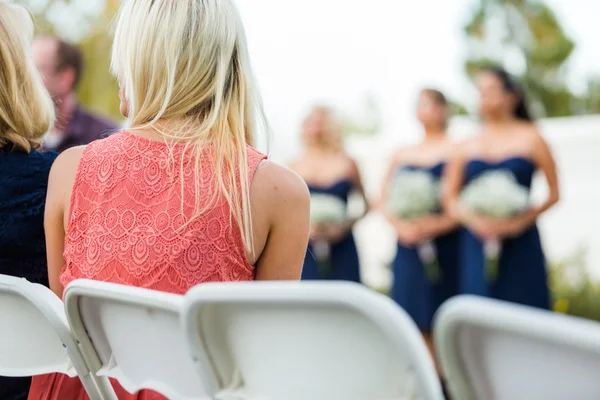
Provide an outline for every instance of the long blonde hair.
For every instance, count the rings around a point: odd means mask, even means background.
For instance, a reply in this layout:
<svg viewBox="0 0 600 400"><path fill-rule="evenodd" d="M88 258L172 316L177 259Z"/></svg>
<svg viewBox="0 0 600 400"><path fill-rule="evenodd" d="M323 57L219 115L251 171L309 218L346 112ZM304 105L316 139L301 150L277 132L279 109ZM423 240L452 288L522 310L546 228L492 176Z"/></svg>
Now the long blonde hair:
<svg viewBox="0 0 600 400"><path fill-rule="evenodd" d="M223 196L232 210L232 217L240 228L246 249L253 253L253 241L246 146L253 144L259 118L266 123L260 100L255 94L244 29L237 10L230 0L165 0L161 1L129 0L121 8L118 16L112 56L112 70L119 80L128 103L128 125L133 128L152 127L167 143L186 142L185 149L196 157L195 211L192 220L214 206L219 196ZM201 154L209 143L214 150L215 186L214 197L204 206L200 199L201 181L199 177ZM175 122L177 128L163 122Z"/></svg>
<svg viewBox="0 0 600 400"><path fill-rule="evenodd" d="M54 120L54 105L31 58L31 44L33 37L33 24L30 16L23 7L0 0L0 147L11 144L27 152L38 147L41 139L52 127Z"/></svg>

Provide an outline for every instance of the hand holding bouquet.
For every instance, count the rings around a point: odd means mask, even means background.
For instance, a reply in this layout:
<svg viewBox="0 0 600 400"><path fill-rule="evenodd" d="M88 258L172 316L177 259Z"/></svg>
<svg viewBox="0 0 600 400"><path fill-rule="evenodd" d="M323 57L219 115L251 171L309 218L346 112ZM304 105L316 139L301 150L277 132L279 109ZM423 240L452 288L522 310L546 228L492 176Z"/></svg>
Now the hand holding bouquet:
<svg viewBox="0 0 600 400"><path fill-rule="evenodd" d="M400 170L394 177L391 182L386 207L391 214L403 220L409 221L433 215L439 211L439 182L431 173L421 170ZM432 242L428 240L417 245L416 249L424 267L429 280L433 282L438 282L441 278L441 271L438 260L435 247Z"/></svg>
<svg viewBox="0 0 600 400"><path fill-rule="evenodd" d="M311 201L310 222L316 231L329 232L338 225L340 230L347 217L347 207L345 202L335 196L327 194L316 193L311 195ZM322 268L324 274L331 274L330 249L330 243L325 239L314 237L312 243L313 255Z"/></svg>
<svg viewBox="0 0 600 400"><path fill-rule="evenodd" d="M475 179L464 188L460 197L460 204L478 215L494 219L508 218L513 217L525 211L529 205L529 194L528 189L520 185L511 171L498 170L486 172ZM498 262L501 251L501 242L497 239L489 239L484 244L484 254L486 258L486 275L489 280L495 280L497 275Z"/></svg>
<svg viewBox="0 0 600 400"><path fill-rule="evenodd" d="M310 220L311 224L340 224L344 222L346 218L347 210L346 203L334 195L316 193L311 195L310 200Z"/></svg>

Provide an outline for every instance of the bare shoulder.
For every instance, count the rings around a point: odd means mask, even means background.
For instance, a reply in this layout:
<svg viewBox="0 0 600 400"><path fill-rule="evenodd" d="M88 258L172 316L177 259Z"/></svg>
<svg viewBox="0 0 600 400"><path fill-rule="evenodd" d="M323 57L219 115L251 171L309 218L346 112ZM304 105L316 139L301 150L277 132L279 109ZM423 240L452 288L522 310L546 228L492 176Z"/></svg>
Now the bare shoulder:
<svg viewBox="0 0 600 400"><path fill-rule="evenodd" d="M516 134L518 138L528 150L528 153L533 156L541 150L545 149L548 147L546 142L537 124L529 122L522 122L517 126L515 134Z"/></svg>
<svg viewBox="0 0 600 400"><path fill-rule="evenodd" d="M85 146L78 146L67 150L61 153L56 159L51 168L49 176L47 201L46 206L46 210L53 209L65 211L68 206L74 184L77 171Z"/></svg>
<svg viewBox="0 0 600 400"><path fill-rule="evenodd" d="M299 207L308 206L310 199L309 189L303 179L295 172L285 167L273 162L267 162L257 170L252 183L252 194L255 199L269 207L285 208L292 207L294 208Z"/></svg>
<svg viewBox="0 0 600 400"><path fill-rule="evenodd" d="M298 173L302 173L306 168L306 161L304 157L302 157L295 159L289 163L289 168L294 171Z"/></svg>
<svg viewBox="0 0 600 400"><path fill-rule="evenodd" d="M524 127L522 132L527 144L529 151L529 155L538 165L547 162L548 160L552 160L552 152L551 148L544 138L537 124L529 123Z"/></svg>
<svg viewBox="0 0 600 400"><path fill-rule="evenodd" d="M74 177L77 171L77 167L79 167L79 161L81 161L81 157L86 146L77 146L66 150L60 153L52 165L52 169L50 172L50 176L55 175L61 177L61 180L66 180L67 177L72 176Z"/></svg>
<svg viewBox="0 0 600 400"><path fill-rule="evenodd" d="M411 155L418 151L418 146L410 146L406 147L398 148L394 150L389 158L391 164L395 165L400 164L407 161L407 159L410 159Z"/></svg>
<svg viewBox="0 0 600 400"><path fill-rule="evenodd" d="M538 144L545 143L545 141L540 130L538 125L534 123L526 123L521 126L521 134L522 134L535 145Z"/></svg>
<svg viewBox="0 0 600 400"><path fill-rule="evenodd" d="M359 174L359 169L358 164L354 158L347 154L344 154L343 159L343 161L348 172L348 175L353 178L358 176Z"/></svg>
<svg viewBox="0 0 600 400"><path fill-rule="evenodd" d="M78 146L69 149L63 152L58 156L53 164L50 174L50 180L55 177L62 182L70 181L70 177L74 178L82 156L86 146Z"/></svg>

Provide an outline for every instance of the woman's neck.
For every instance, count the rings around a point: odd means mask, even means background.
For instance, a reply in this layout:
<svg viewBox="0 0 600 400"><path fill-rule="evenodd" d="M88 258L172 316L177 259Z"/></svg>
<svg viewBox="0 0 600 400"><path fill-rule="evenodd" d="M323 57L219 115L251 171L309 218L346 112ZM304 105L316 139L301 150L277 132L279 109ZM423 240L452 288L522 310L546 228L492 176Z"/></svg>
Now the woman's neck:
<svg viewBox="0 0 600 400"><path fill-rule="evenodd" d="M508 119L506 120L501 120L487 121L483 123L482 130L482 134L490 136L504 136L508 132L512 131L518 123L518 120L514 119Z"/></svg>
<svg viewBox="0 0 600 400"><path fill-rule="evenodd" d="M168 120L162 119L151 125L136 126L129 128L129 131L139 136L158 141L189 142L194 142L199 140L195 135L197 132L192 124L184 120Z"/></svg>
<svg viewBox="0 0 600 400"><path fill-rule="evenodd" d="M482 123L492 129L499 129L514 125L517 121L513 115L508 114L506 115L502 115L491 117L485 118Z"/></svg>
<svg viewBox="0 0 600 400"><path fill-rule="evenodd" d="M339 154L340 150L331 146L320 144L314 144L312 145L306 145L306 151L307 155L314 157L325 157L334 155Z"/></svg>
<svg viewBox="0 0 600 400"><path fill-rule="evenodd" d="M427 129L425 130L424 141L427 142L435 142L444 141L446 138L446 131L443 129L436 128L438 129Z"/></svg>

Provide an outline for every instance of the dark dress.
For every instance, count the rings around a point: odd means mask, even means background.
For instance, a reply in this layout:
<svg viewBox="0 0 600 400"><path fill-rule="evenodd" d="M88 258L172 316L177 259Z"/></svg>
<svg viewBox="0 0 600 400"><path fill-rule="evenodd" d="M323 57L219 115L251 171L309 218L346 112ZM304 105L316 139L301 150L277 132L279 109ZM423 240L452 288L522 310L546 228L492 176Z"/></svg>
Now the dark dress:
<svg viewBox="0 0 600 400"><path fill-rule="evenodd" d="M29 154L16 150L12 150L13 145L5 145L0 152L0 274L24 277L30 281L48 286L48 276L43 221L49 171L58 153L40 153L34 150ZM31 378L8 378L0 377L0 400L16 400L27 399Z"/></svg>
<svg viewBox="0 0 600 400"><path fill-rule="evenodd" d="M431 332L433 315L443 302L453 296L458 294L459 260L459 244L460 234L458 230L443 235L432 241L435 248L440 269L442 273L439 281L432 282L426 273L426 269L421 260L415 247L408 247L398 242L396 256L392 264L392 269L394 276L394 281L391 293L392 297L413 319L421 331L428 333ZM409 169L422 169L430 171L435 177L440 179L445 164L441 163L431 168L411 166L401 167Z"/></svg>
<svg viewBox="0 0 600 400"><path fill-rule="evenodd" d="M302 280L340 280L345 281L360 282L360 274L359 261L355 241L352 233L351 233L338 243L331 246L330 253L330 261L328 266L325 270L314 257L311 242L309 245L305 258L302 276ZM308 185L311 193L320 193L333 195L341 199L347 204L349 196L353 188L353 183L349 180L343 180L331 185L327 187L312 186Z"/></svg>
<svg viewBox="0 0 600 400"><path fill-rule="evenodd" d="M491 282L485 278L485 260L482 242L466 229L462 232L461 245L462 269L461 276L461 292L465 294L473 294L545 309L549 309L550 305L545 259L537 226L533 225L518 237L502 240L502 249L499 260L497 276L495 280ZM472 160L466 165L465 180L465 185L484 172L492 170L503 169L510 170L515 176L519 184L531 189L532 180L536 167L530 160L522 157L512 157L499 162L490 162L482 160Z"/></svg>

